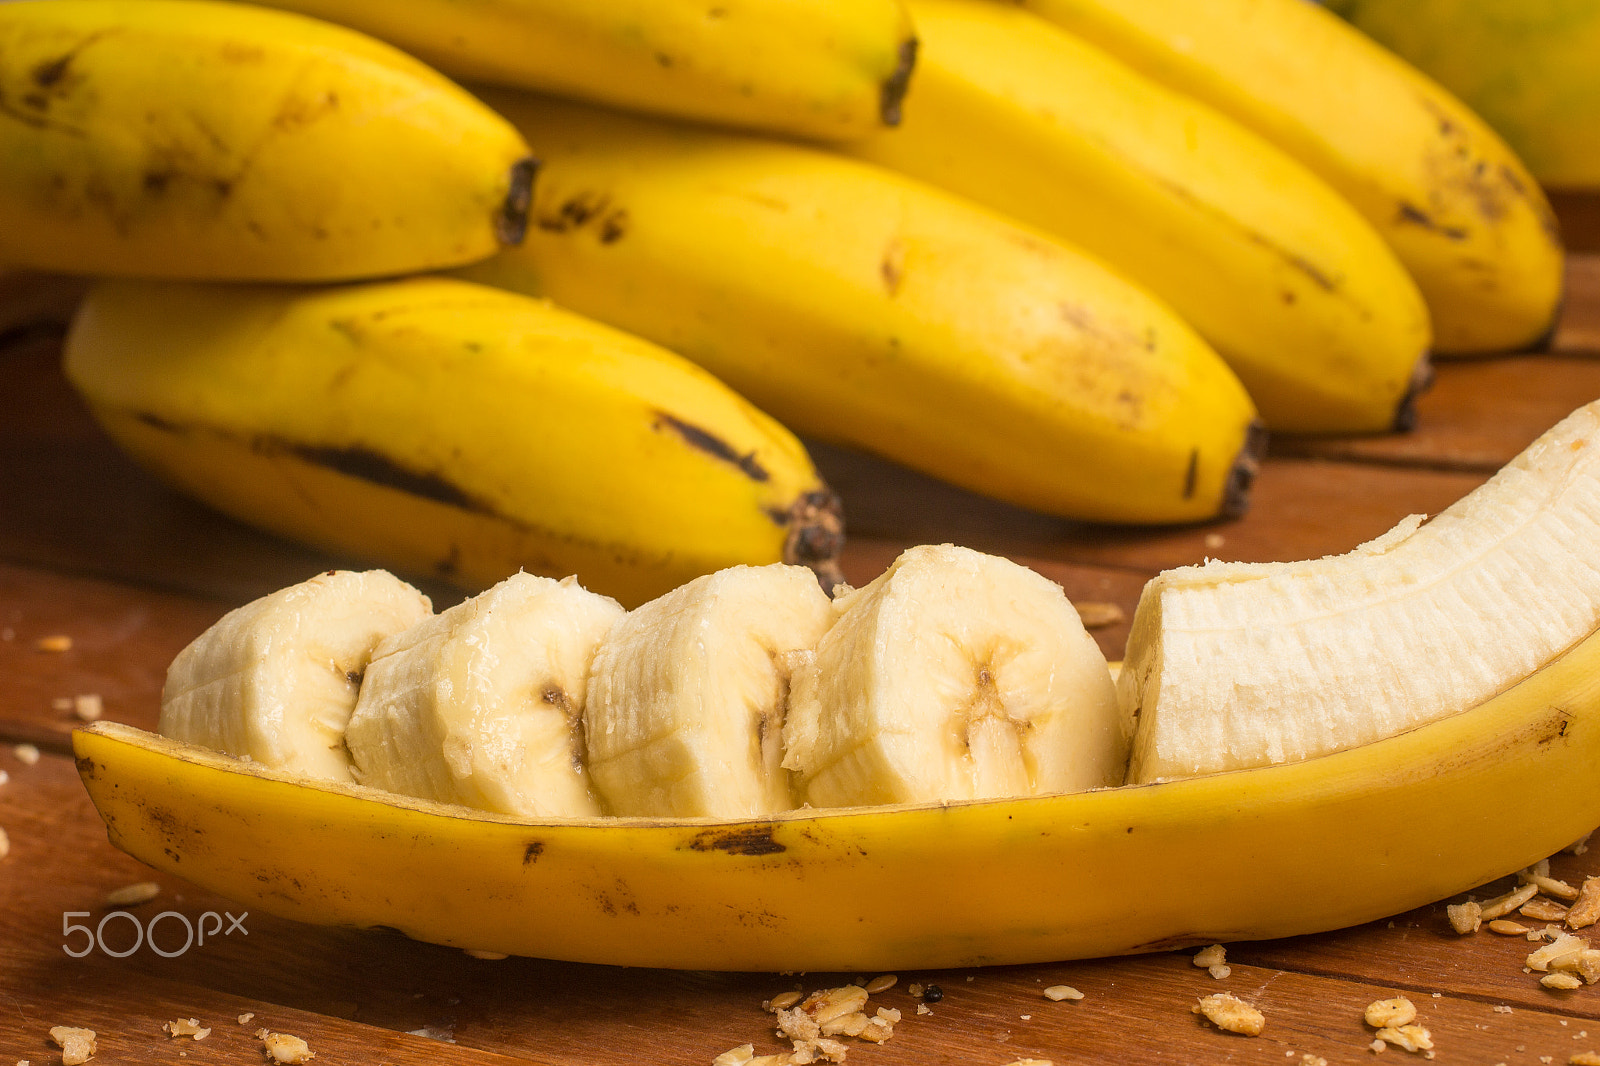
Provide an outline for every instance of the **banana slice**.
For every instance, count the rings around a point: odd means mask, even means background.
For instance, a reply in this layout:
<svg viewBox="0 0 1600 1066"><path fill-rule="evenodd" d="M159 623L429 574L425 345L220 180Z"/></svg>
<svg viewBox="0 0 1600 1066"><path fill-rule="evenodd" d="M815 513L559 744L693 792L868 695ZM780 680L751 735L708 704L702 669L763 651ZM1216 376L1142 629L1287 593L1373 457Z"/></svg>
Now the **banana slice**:
<svg viewBox="0 0 1600 1066"><path fill-rule="evenodd" d="M1600 404L1597 400L1564 419L1483 485L1428 522L1412 515L1385 535L1345 555L1295 563L1249 564L1212 562L1165 572L1147 585L1135 616L1118 690L1125 707L1139 716L1130 779L1151 781L1296 760L1359 746L1476 705L1525 677L1600 626Z"/></svg>
<svg viewBox="0 0 1600 1066"><path fill-rule="evenodd" d="M780 747L791 669L827 629L834 615L811 570L777 563L760 567L738 566L699 578L637 609L616 626L595 658L586 728L590 773L611 814L749 818L795 807Z"/></svg>
<svg viewBox="0 0 1600 1066"><path fill-rule="evenodd" d="M520 573L384 642L373 656L346 737L358 782L415 797L527 817L591 816L599 813L584 770L581 726L590 664L603 636L625 612L613 599L584 590L574 578L554 579Z"/></svg>
<svg viewBox="0 0 1600 1066"><path fill-rule="evenodd" d="M1126 759L1126 735L1106 660L1059 586L1022 565L963 548L945 545L909 548L875 581L834 601L841 615L795 678L784 732L785 766L797 772L806 802L821 807L904 803L1067 792L1121 783Z"/></svg>
<svg viewBox="0 0 1600 1066"><path fill-rule="evenodd" d="M429 598L384 570L362 572L332 571L278 591L229 612L181 652L170 665L163 690L159 729L163 735L308 776L344 782L352 781L350 758L344 744L345 727L355 706L362 676L379 641L432 614Z"/></svg>

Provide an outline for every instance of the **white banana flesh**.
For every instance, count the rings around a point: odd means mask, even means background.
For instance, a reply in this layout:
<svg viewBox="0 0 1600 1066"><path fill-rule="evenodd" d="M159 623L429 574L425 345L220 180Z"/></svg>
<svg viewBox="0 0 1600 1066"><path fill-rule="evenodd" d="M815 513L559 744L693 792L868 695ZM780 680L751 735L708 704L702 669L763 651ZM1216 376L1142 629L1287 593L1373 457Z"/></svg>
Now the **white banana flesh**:
<svg viewBox="0 0 1600 1066"><path fill-rule="evenodd" d="M159 729L163 735L315 778L351 782L351 763L343 737L372 654L381 641L432 614L429 598L384 570L363 572L332 571L265 596L228 613L181 652L170 665L163 690Z"/></svg>
<svg viewBox="0 0 1600 1066"><path fill-rule="evenodd" d="M875 581L834 600L840 616L794 679L785 729L786 766L796 772L805 802L821 807L928 802L1067 792L1122 783L1126 759L1126 733L1107 662L1059 586L1018 563L945 544L908 549Z"/></svg>
<svg viewBox="0 0 1600 1066"><path fill-rule="evenodd" d="M831 606L811 570L775 563L764 567L735 567L699 578L637 609L615 627L595 658L585 722L590 773L609 813L621 815L755 817L796 807L780 748L792 668L816 643L834 619Z"/></svg>
<svg viewBox="0 0 1600 1066"><path fill-rule="evenodd" d="M1144 782L1291 761L1359 746L1476 705L1527 676L1600 626L1600 434L1599 400L1579 409L1541 437L1489 481L1429 521L1412 515L1383 536L1345 555L1295 563L1249 564L1211 562L1162 573L1145 588L1137 611L1118 688L1121 701L1138 718L1130 780Z"/></svg>
<svg viewBox="0 0 1600 1066"><path fill-rule="evenodd" d="M599 812L584 769L581 723L590 665L603 636L625 613L614 600L585 590L572 577L558 580L520 572L488 590L397 635L380 645L368 669L345 736L359 783L415 797L526 817L592 816Z"/></svg>

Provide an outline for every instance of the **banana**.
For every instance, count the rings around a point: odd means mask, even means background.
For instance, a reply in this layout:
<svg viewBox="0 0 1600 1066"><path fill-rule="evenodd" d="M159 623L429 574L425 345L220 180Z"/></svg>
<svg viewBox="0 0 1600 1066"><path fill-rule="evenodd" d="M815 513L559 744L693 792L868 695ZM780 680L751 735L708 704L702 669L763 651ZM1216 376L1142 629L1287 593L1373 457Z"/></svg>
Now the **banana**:
<svg viewBox="0 0 1600 1066"><path fill-rule="evenodd" d="M318 779L346 782L353 780L344 735L368 661L380 642L433 614L430 600L412 587L382 570L365 572L332 571L271 594L232 611L180 652L169 668L163 687L159 728L164 735Z"/></svg>
<svg viewBox="0 0 1600 1066"><path fill-rule="evenodd" d="M911 23L899 0L857 0L834 4L796 4L787 0L721 0L712 6L690 0L610 0L573 3L563 0L410 0L402 6L385 0L258 0L360 29L397 45L452 76L570 96L629 109L829 139L857 137L897 120L917 49Z"/></svg>
<svg viewBox="0 0 1600 1066"><path fill-rule="evenodd" d="M1234 374L1174 312L1081 253L969 203L881 168L803 147L631 117L511 92L483 90L486 99L541 145L543 167L525 245L462 272L467 277L540 295L684 353L799 433L872 451L969 489L1057 515L1106 521L1177 522L1242 512L1261 443L1253 406Z"/></svg>
<svg viewBox="0 0 1600 1066"><path fill-rule="evenodd" d="M69 273L248 280L329 280L412 272L473 262L522 237L534 168L528 147L512 128L459 87L398 50L351 31L300 16L208 0L15 0L0 8L0 260L32 269Z"/></svg>
<svg viewBox="0 0 1600 1066"><path fill-rule="evenodd" d="M1422 297L1398 259L1365 219L1321 179L1268 142L1197 101L1163 87L1029 12L983 0L913 0L922 58L913 104L902 126L847 146L849 152L956 192L1080 246L1169 303L1209 341L1237 373L1273 432L1367 432L1409 427L1415 420L1414 397L1428 379L1429 321Z"/></svg>
<svg viewBox="0 0 1600 1066"><path fill-rule="evenodd" d="M738 563L801 562L820 570L831 586L843 533L838 506L795 437L703 371L659 348L527 297L444 277L312 289L120 281L102 283L88 294L66 342L65 371L109 434L134 457L182 489L235 517L272 531L415 573L434 573L472 590L489 587L521 568L555 577L576 574L587 588L636 606L698 575Z"/></svg>
<svg viewBox="0 0 1600 1066"><path fill-rule="evenodd" d="M1138 718L1130 780L1140 782L1304 759L1372 741L1472 706L1515 683L1600 626L1600 568L1593 549L1600 540L1600 400L1566 417L1483 485L1426 523L1416 515L1348 555L1294 563L1251 564L1210 562L1163 573L1146 586L1137 609L1119 681L1121 701Z"/></svg>
<svg viewBox="0 0 1600 1066"><path fill-rule="evenodd" d="M1550 855L1600 824L1600 791L1591 786L1600 757L1600 637L1592 634L1530 677L1474 708L1381 741L1302 762L1146 785L1042 797L826 811L802 810L751 820L520 820L291 775L103 720L73 735L77 767L115 845L146 863L263 912L314 924L395 928L418 940L473 949L597 963L694 969L881 971L1064 960L1303 934L1375 920L1476 887ZM1404 838L1394 836L1396 812L1403 812Z"/></svg>
<svg viewBox="0 0 1600 1066"><path fill-rule="evenodd" d="M1415 0L1398 6L1362 0L1329 0L1328 7L1445 86L1493 126L1526 163L1536 179L1546 186L1600 189L1600 63L1600 11L1593 4L1554 0Z"/></svg>
<svg viewBox="0 0 1600 1066"><path fill-rule="evenodd" d="M1303 162L1341 192L1380 231L1416 280L1430 311L1437 354L1465 354L1524 348L1540 343L1554 325L1562 289L1562 252L1554 216L1535 180L1494 131L1444 89L1316 4L1297 0L1226 0L1202 5L1183 0L1022 0L1023 5L1156 79L1227 113Z"/></svg>
<svg viewBox="0 0 1600 1066"><path fill-rule="evenodd" d="M736 567L699 578L633 611L613 628L596 655L584 723L589 771L609 814L737 818L772 814L795 807L780 745L791 672L834 620L829 603L813 576L801 568L775 564L762 567Z"/></svg>
<svg viewBox="0 0 1600 1066"><path fill-rule="evenodd" d="M389 637L374 650L344 736L358 782L397 793L524 817L561 817L599 814L582 760L582 723L590 664L604 635L625 612L614 600L588 592L570 578L560 581L519 572L479 595ZM796 567L816 588L811 572Z"/></svg>
<svg viewBox="0 0 1600 1066"><path fill-rule="evenodd" d="M785 766L795 771L804 798L815 808L914 803L1067 792L1122 783L1127 761L1126 736L1106 660L1059 585L1009 560L947 545L911 547L869 585L834 599L839 618L795 676L784 730Z"/></svg>

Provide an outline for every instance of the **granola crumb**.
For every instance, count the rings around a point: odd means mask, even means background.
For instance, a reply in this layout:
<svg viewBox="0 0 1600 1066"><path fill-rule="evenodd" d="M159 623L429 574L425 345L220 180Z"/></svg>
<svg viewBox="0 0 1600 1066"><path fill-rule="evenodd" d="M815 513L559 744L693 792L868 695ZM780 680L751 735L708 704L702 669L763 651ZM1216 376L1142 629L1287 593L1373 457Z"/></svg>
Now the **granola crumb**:
<svg viewBox="0 0 1600 1066"><path fill-rule="evenodd" d="M1212 944L1195 953L1191 961L1194 966L1201 968L1209 968L1225 964L1226 948L1221 944Z"/></svg>
<svg viewBox="0 0 1600 1066"><path fill-rule="evenodd" d="M776 1013L781 1010L789 1009L797 1004L804 998L803 993L796 991L787 991L771 997L773 998L762 1002L762 1009L770 1013Z"/></svg>
<svg viewBox="0 0 1600 1066"><path fill-rule="evenodd" d="M1592 1051L1574 1053L1568 1060L1569 1066L1600 1066L1600 1053Z"/></svg>
<svg viewBox="0 0 1600 1066"><path fill-rule="evenodd" d="M925 988L921 983L913 982L908 985L907 990L908 994L914 997L921 997L924 993Z"/></svg>
<svg viewBox="0 0 1600 1066"><path fill-rule="evenodd" d="M7 857L10 849L10 845L8 833L2 828L0 828L0 859Z"/></svg>
<svg viewBox="0 0 1600 1066"><path fill-rule="evenodd" d="M130 884L107 893L103 900L103 905L109 908L129 907L148 902L160 895L161 889L158 883L146 881Z"/></svg>
<svg viewBox="0 0 1600 1066"><path fill-rule="evenodd" d="M1486 901L1480 905L1481 917L1486 920L1502 917L1519 908L1533 898L1539 892L1536 884L1523 884L1518 888L1499 897Z"/></svg>
<svg viewBox="0 0 1600 1066"><path fill-rule="evenodd" d="M1553 941L1537 949L1526 957L1525 965L1532 970L1544 972L1550 968L1549 963L1569 954L1589 948L1589 943L1586 939L1562 933Z"/></svg>
<svg viewBox="0 0 1600 1066"><path fill-rule="evenodd" d="M933 1012L931 1007L924 1003L918 1003L916 1007L916 1012L919 1016L924 1015L931 1015Z"/></svg>
<svg viewBox="0 0 1600 1066"><path fill-rule="evenodd" d="M886 991L894 986L898 980L897 974L884 974L873 978L864 985L865 990L870 996Z"/></svg>
<svg viewBox="0 0 1600 1066"><path fill-rule="evenodd" d="M83 722L92 722L100 719L104 710L101 695L91 693L76 696L72 698L72 709L76 717Z"/></svg>
<svg viewBox="0 0 1600 1066"><path fill-rule="evenodd" d="M1373 1053L1381 1053L1386 1051L1388 1045L1381 1039L1374 1039L1368 1046Z"/></svg>
<svg viewBox="0 0 1600 1066"><path fill-rule="evenodd" d="M1498 1013L1509 1014L1513 1013L1513 1009L1510 1005L1500 1004L1493 1007L1494 1012Z"/></svg>
<svg viewBox="0 0 1600 1066"><path fill-rule="evenodd" d="M257 1039L265 1040L267 1036L271 1035L271 1031L265 1028L258 1028L254 1034Z"/></svg>
<svg viewBox="0 0 1600 1066"><path fill-rule="evenodd" d="M1492 932L1502 935L1526 935L1530 928L1515 921L1507 919L1496 919L1487 923L1487 928Z"/></svg>
<svg viewBox="0 0 1600 1066"><path fill-rule="evenodd" d="M1544 921L1559 921L1564 920L1569 912L1568 907L1553 900L1540 897L1536 897L1518 909L1518 913L1526 917Z"/></svg>
<svg viewBox="0 0 1600 1066"><path fill-rule="evenodd" d="M1387 1026L1379 1029L1376 1034L1378 1040L1397 1046L1408 1052L1415 1052L1432 1048L1431 1033L1424 1027L1413 1023L1397 1026Z"/></svg>
<svg viewBox="0 0 1600 1066"><path fill-rule="evenodd" d="M262 1039L266 1056L272 1063L289 1065L305 1063L316 1056L304 1039L289 1034L268 1032Z"/></svg>
<svg viewBox="0 0 1600 1066"><path fill-rule="evenodd" d="M1328 1061L1326 1058L1309 1053L1305 1053L1301 1055L1301 1066L1328 1066ZM1290 1052L1287 1054L1291 1055L1294 1053Z"/></svg>
<svg viewBox="0 0 1600 1066"><path fill-rule="evenodd" d="M1042 993L1044 997L1053 1001L1072 1000L1080 1000L1084 999L1084 993L1069 985L1059 984L1045 988Z"/></svg>
<svg viewBox="0 0 1600 1066"><path fill-rule="evenodd" d="M1213 979L1220 980L1224 979L1231 975L1231 967L1224 965L1213 965L1208 968L1208 973Z"/></svg>
<svg viewBox="0 0 1600 1066"><path fill-rule="evenodd" d="M1201 1014L1220 1029L1251 1036L1259 1035L1265 1024L1265 1017L1260 1011L1232 994L1223 992L1199 998L1197 1006L1191 1008L1192 1012Z"/></svg>
<svg viewBox="0 0 1600 1066"><path fill-rule="evenodd" d="M1591 832L1572 844L1563 849L1565 852L1580 856L1586 853L1588 849L1587 843L1593 832Z"/></svg>
<svg viewBox="0 0 1600 1066"><path fill-rule="evenodd" d="M210 1034L212 1030L208 1027L201 1027L197 1019L191 1018L186 1020L180 1019L167 1022L163 1024L162 1029L167 1032L170 1038L191 1037L196 1041L202 1040Z"/></svg>
<svg viewBox="0 0 1600 1066"><path fill-rule="evenodd" d="M13 753L16 759L25 765L34 765L39 762L41 755L38 747L30 743L22 743L14 746Z"/></svg>
<svg viewBox="0 0 1600 1066"><path fill-rule="evenodd" d="M36 650L46 652L59 653L69 651L73 645L73 640L69 635L56 634L39 638L35 643Z"/></svg>
<svg viewBox="0 0 1600 1066"><path fill-rule="evenodd" d="M742 1066L750 1061L754 1056L754 1049L753 1044L747 1043L721 1053L712 1060L712 1066Z"/></svg>
<svg viewBox="0 0 1600 1066"><path fill-rule="evenodd" d="M1571 972L1559 971L1545 974L1540 980L1540 984L1544 987L1557 990L1574 990L1583 986L1583 980Z"/></svg>
<svg viewBox="0 0 1600 1066"><path fill-rule="evenodd" d="M245 1012L237 1016L237 1023L241 1025L248 1024L254 1017L254 1012Z"/></svg>
<svg viewBox="0 0 1600 1066"><path fill-rule="evenodd" d="M66 1066L80 1066L94 1056L96 1049L96 1035L94 1031L86 1028L63 1026L54 1026L48 1033L62 1051L62 1063Z"/></svg>
<svg viewBox="0 0 1600 1066"><path fill-rule="evenodd" d="M1584 928L1593 924L1600 919L1600 877L1592 877L1585 880L1579 890L1579 894L1568 910L1565 920L1568 927L1572 929Z"/></svg>
<svg viewBox="0 0 1600 1066"><path fill-rule="evenodd" d="M1477 902L1470 900L1460 904L1447 905L1447 917L1452 928L1457 934L1465 935L1477 932L1482 920L1482 908Z"/></svg>
<svg viewBox="0 0 1600 1066"><path fill-rule="evenodd" d="M1364 1013L1366 1023L1376 1029L1408 1025L1417 1018L1416 1006L1407 998L1402 996L1388 999L1377 1000L1368 1005Z"/></svg>

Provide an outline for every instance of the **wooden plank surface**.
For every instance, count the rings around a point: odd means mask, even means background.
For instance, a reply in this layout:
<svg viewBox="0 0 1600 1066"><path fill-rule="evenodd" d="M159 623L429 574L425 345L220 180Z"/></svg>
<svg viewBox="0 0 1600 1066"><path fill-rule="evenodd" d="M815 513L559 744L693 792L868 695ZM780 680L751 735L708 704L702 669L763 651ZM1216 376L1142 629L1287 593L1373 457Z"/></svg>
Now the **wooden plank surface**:
<svg viewBox="0 0 1600 1066"><path fill-rule="evenodd" d="M115 452L63 383L57 368L59 333L17 333L0 350L0 743L0 823L11 840L0 874L0 1056L59 1063L48 1029L61 1024L95 1028L102 1062L261 1062L260 1026L305 1037L323 1062L705 1063L738 1043L778 1050L762 1000L792 987L821 988L855 975L678 973L518 959L484 960L388 934L307 927L258 913L243 918L247 933L218 937L170 959L143 948L123 958L64 952L63 914L84 911L100 922L109 890L154 879L162 895L131 911L145 921L166 909L188 917L240 908L130 859L110 846L66 754L73 696L98 695L107 718L152 727L166 662L228 607L330 565L353 564L252 532L168 491ZM1232 973L1220 982L1190 964L1188 953L981 970L905 973L873 1002L902 1009L906 1018L884 1046L852 1045L852 1064L1006 1063L1029 1056L1064 1063L1299 1063L1307 1053L1337 1064L1372 1061L1364 1005L1403 990L1419 1004L1442 1062L1565 1063L1574 1052L1600 1050L1600 990L1553 993L1520 966L1531 945L1518 938L1453 934L1438 904L1350 930L1229 948ZM846 500L853 531L844 566L852 582L871 580L905 544L946 539L1006 553L1060 581L1075 601L1113 604L1130 616L1141 586L1157 570L1206 558L1290 559L1346 550L1414 511L1433 513L1463 495L1563 414L1600 394L1600 255L1573 260L1566 315L1549 353L1442 364L1415 434L1357 439L1277 441L1263 469L1251 513L1239 521L1157 530L1102 529L1045 518L966 494L870 458L818 447L819 463ZM1269 1019L1261 1037L1239 1037L1204 1027L1189 1009L1198 996L1226 988L1260 1005ZM1555 857L1556 873L1574 880L1600 873L1600 850ZM182 1016L213 1027L205 1041L171 1040L160 1025ZM938 983L946 996L919 1016L910 982ZM1108 655L1119 655L1127 623L1095 630ZM1049 1002L1040 990L1061 982L1084 991L1083 1001ZM42 749L37 763L22 762L11 746L25 741ZM41 650L47 636L71 637L65 651ZM441 604L461 593L431 584ZM1129 885L1130 906L1142 891L1172 887Z"/></svg>

